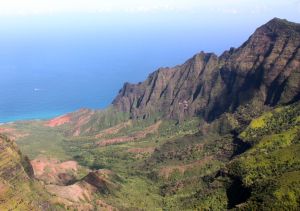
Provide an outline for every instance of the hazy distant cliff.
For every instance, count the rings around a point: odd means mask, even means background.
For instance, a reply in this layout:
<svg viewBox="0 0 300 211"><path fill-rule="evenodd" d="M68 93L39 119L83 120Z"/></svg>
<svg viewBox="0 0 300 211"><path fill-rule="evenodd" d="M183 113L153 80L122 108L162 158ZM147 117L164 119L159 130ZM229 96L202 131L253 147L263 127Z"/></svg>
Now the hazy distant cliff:
<svg viewBox="0 0 300 211"><path fill-rule="evenodd" d="M146 81L138 84L132 84L126 83L113 102L114 107L121 111L129 112L133 118L144 118L153 113L161 113L164 117L179 118L196 115L204 117L207 120L212 120L221 114L226 111L234 111L239 105L255 103L257 105L264 104L272 106L279 104L284 104L292 102L300 98L300 25L276 18L257 29L254 33L241 47L224 52L220 57L214 54L201 52L183 64L172 68L162 68L149 75Z"/></svg>

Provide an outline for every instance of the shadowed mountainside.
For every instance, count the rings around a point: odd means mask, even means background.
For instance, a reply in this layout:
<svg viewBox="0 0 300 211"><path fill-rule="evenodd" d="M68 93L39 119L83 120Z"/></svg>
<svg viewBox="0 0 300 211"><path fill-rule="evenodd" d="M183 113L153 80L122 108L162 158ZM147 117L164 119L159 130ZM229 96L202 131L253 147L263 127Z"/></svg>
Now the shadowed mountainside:
<svg viewBox="0 0 300 211"><path fill-rule="evenodd" d="M226 111L233 112L238 106L246 104L253 104L257 105L264 104L271 106L290 103L300 98L300 25L276 18L259 28L255 32L242 46L236 49L233 48L225 52L219 57L212 53L202 53L197 54L182 65L177 66L173 68L161 68L155 72L149 75L146 81L138 84L132 84L126 83L113 102L114 107L123 112L129 112L132 118L146 118L154 114L160 114L164 117L168 117L178 119L194 116L199 116L204 117L207 121L212 121Z"/></svg>

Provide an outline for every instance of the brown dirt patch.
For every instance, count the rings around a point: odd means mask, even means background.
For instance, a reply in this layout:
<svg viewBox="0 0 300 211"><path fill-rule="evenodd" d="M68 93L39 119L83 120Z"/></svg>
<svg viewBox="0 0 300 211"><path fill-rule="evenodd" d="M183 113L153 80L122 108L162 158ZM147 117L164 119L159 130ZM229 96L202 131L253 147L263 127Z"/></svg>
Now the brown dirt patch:
<svg viewBox="0 0 300 211"><path fill-rule="evenodd" d="M192 169L196 167L204 166L206 164L210 161L212 160L213 156L208 156L210 157L205 157L204 159L195 161L189 164L184 164L180 165L170 166L162 167L159 171L159 176L164 178L167 179L169 178L174 171L179 171L179 173L184 174L185 172L186 171Z"/></svg>
<svg viewBox="0 0 300 211"><path fill-rule="evenodd" d="M71 124L72 132L71 130L70 135L77 136L79 136L82 132L82 126L88 123L90 119L93 115L95 112L91 110L87 109L81 109L77 111L72 113L69 113L65 115L57 117L46 122L44 125L50 127L55 127L63 125L68 123ZM83 131L85 132L89 132L90 128L87 128Z"/></svg>
<svg viewBox="0 0 300 211"><path fill-rule="evenodd" d="M75 129L72 135L74 136L78 136L80 135L82 131L81 131L82 126L88 123L95 112L90 110L85 109L81 109L74 115L76 115L75 119L77 119L74 127ZM90 128L88 128L83 132L89 132Z"/></svg>
<svg viewBox="0 0 300 211"><path fill-rule="evenodd" d="M1 126L3 127L0 127L0 134L4 134L5 135L11 140L16 141L18 139L25 137L29 135L29 133L22 132L15 129L15 128L5 126Z"/></svg>
<svg viewBox="0 0 300 211"><path fill-rule="evenodd" d="M54 159L38 158L39 159L32 160L31 163L32 166L34 171L34 174L36 178L45 182L48 184L56 184L63 185L68 183L75 179L75 175L76 175L78 170L78 166L77 162L73 161L59 162L60 161Z"/></svg>
<svg viewBox="0 0 300 211"><path fill-rule="evenodd" d="M102 210L107 211L116 211L119 210L113 207L114 206L109 205L103 201L102 200L98 200L96 201L97 207L101 207Z"/></svg>
<svg viewBox="0 0 300 211"><path fill-rule="evenodd" d="M138 140L144 138L149 134L151 134L155 133L158 129L162 121L158 121L158 122L148 127L141 131L139 131L135 133L130 136L126 136L118 137L110 139L105 139L101 141L97 142L97 145L101 147L116 144L130 142Z"/></svg>
<svg viewBox="0 0 300 211"><path fill-rule="evenodd" d="M151 125L143 130L138 132L134 134L135 137L139 139L141 138L145 138L147 136L145 135L151 134L157 132L157 131L159 128L162 122L163 121L158 121L158 122L152 125Z"/></svg>
<svg viewBox="0 0 300 211"><path fill-rule="evenodd" d="M49 193L53 195L52 202L56 204L60 204L64 205L65 209L70 210L80 210L84 211L91 210L98 210L101 206L101 210L108 210L106 211L119 210L99 199L96 193L102 192L103 188L108 188L109 186L118 187L108 179L111 177L116 176L112 171L104 169L100 170L90 172L86 177L81 180L71 185L66 186L56 185L45 185L46 189Z"/></svg>
<svg viewBox="0 0 300 211"><path fill-rule="evenodd" d="M98 138L102 138L108 135L116 134L122 129L128 127L132 125L132 121L127 121L127 122L119 124L113 127L106 129L102 131L94 137Z"/></svg>
<svg viewBox="0 0 300 211"><path fill-rule="evenodd" d="M67 199L68 201L75 202L86 201L88 202L92 200L92 194L97 191L95 190L97 189L85 182L81 182L71 185L67 186L51 185L46 185L46 190L50 193L59 197L60 198Z"/></svg>
<svg viewBox="0 0 300 211"><path fill-rule="evenodd" d="M4 127L0 127L0 133L9 133L17 131L13 128Z"/></svg>
<svg viewBox="0 0 300 211"><path fill-rule="evenodd" d="M85 182L79 182L77 183L72 185L66 186L50 185L46 185L46 189L49 193L53 195L53 198L51 199L53 204L59 204L64 205L65 210L91 211L96 210L99 208L104 211L115 211L119 210L99 199L95 199L94 194L96 193L97 189L89 184Z"/></svg>
<svg viewBox="0 0 300 211"><path fill-rule="evenodd" d="M9 189L8 185L0 181L0 197L4 195Z"/></svg>
<svg viewBox="0 0 300 211"><path fill-rule="evenodd" d="M70 122L71 120L70 114L69 116L68 114L66 115L60 116L50 120L47 122L46 122L45 126L52 127L56 127Z"/></svg>
<svg viewBox="0 0 300 211"><path fill-rule="evenodd" d="M116 138L108 139L98 142L97 145L102 147L105 146L116 144L128 142L134 141L136 139L133 137L120 137Z"/></svg>

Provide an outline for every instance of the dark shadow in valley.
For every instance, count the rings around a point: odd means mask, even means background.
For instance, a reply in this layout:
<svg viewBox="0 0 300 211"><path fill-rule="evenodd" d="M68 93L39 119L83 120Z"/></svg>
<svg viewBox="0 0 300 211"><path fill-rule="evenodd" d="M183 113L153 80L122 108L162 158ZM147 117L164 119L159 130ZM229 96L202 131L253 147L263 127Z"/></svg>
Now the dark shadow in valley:
<svg viewBox="0 0 300 211"><path fill-rule="evenodd" d="M227 190L226 191L228 202L227 208L230 209L234 208L237 205L243 203L247 201L251 195L251 189L249 188L244 187L242 182L240 179L236 178L234 178L231 184Z"/></svg>
<svg viewBox="0 0 300 211"><path fill-rule="evenodd" d="M243 140L238 137L239 133L237 131L233 130L234 131L231 131L232 136L233 135L232 139L233 138L234 149L233 153L231 157L232 158L243 153L248 150L251 146L252 145L248 143L243 141Z"/></svg>

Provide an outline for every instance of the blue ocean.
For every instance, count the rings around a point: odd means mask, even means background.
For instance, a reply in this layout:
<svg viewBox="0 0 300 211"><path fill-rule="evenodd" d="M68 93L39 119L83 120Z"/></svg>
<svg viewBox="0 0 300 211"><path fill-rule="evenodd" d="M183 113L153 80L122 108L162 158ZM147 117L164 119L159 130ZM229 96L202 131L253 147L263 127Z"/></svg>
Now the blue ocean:
<svg viewBox="0 0 300 211"><path fill-rule="evenodd" d="M125 81L135 83L144 80L148 74L160 67L171 66L180 64L202 50L219 54L233 46L238 47L254 30L259 23L251 22L243 28L241 23L233 21L231 25L220 22L216 23L201 21L195 18L174 16L159 17L129 16L123 17L90 15L85 17L69 15L65 16L38 16L10 17L0 20L0 111L0 122L6 122L31 119L46 119L82 108L100 109L108 107Z"/></svg>

